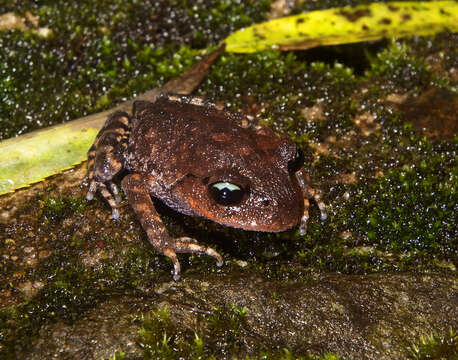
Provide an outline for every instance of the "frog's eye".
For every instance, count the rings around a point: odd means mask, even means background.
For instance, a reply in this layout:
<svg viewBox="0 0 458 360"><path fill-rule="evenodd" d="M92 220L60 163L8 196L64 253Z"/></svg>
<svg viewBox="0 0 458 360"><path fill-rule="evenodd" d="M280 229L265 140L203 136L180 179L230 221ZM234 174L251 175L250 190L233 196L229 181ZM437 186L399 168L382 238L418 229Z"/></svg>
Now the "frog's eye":
<svg viewBox="0 0 458 360"><path fill-rule="evenodd" d="M209 193L218 204L226 206L230 206L235 205L241 202L243 198L244 192L241 186L231 183L222 181L220 182L216 182L209 185Z"/></svg>
<svg viewBox="0 0 458 360"><path fill-rule="evenodd" d="M304 162L304 155L300 147L296 146L296 151L294 159L290 160L288 163L288 170L291 172L297 172L302 166Z"/></svg>

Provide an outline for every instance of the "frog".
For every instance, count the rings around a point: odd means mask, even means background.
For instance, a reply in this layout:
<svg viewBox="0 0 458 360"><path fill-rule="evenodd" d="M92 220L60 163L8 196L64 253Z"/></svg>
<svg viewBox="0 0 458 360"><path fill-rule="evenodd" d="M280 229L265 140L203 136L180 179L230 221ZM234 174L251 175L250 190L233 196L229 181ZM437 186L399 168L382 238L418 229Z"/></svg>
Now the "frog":
<svg viewBox="0 0 458 360"><path fill-rule="evenodd" d="M158 199L167 206L182 214L202 217L223 225L250 231L271 232L283 232L299 224L299 234L305 234L309 215L310 199L316 203L320 211L322 220L326 219L325 205L316 190L309 185L310 180L303 165L304 157L300 147L288 138L280 136L267 126L255 125L250 117L240 112L228 110L225 106L195 96L161 93L152 101L138 100L133 103L131 115L124 111L116 111L109 116L88 152L88 170L89 188L86 198L91 201L98 191L112 209L112 219L118 219L121 194L118 184L120 179L122 189L147 236L149 242L155 250L169 258L173 265L173 280L180 280L181 266L176 253L204 254L215 259L218 267L223 265L223 257L212 248L201 244L189 237L172 237L167 230L151 198Z"/></svg>

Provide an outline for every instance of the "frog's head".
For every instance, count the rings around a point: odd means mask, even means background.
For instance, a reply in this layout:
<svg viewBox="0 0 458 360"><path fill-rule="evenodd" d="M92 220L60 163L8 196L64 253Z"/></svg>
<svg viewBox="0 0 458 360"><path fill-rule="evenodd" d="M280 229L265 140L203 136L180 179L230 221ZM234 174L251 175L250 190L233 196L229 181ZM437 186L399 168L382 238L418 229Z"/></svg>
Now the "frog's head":
<svg viewBox="0 0 458 360"><path fill-rule="evenodd" d="M263 147L258 145L251 151L247 151L241 156L239 152L235 157L233 150L221 156L213 154L213 166L210 171L187 176L178 186L183 197L194 212L207 218L224 225L248 230L274 232L284 231L296 225L304 214L304 197L295 175L296 171L301 168L303 160L299 148L292 142L288 140L280 140L274 144L270 138L270 144Z"/></svg>

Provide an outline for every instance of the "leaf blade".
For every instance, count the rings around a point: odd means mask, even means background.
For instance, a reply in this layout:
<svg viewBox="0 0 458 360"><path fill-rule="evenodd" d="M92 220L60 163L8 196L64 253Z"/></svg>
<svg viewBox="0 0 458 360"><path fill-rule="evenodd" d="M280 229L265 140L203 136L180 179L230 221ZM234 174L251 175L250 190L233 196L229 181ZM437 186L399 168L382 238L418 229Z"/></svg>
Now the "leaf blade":
<svg viewBox="0 0 458 360"><path fill-rule="evenodd" d="M390 36L400 37L412 35L428 35L447 30L454 32L458 31L458 3L454 1L435 1L433 2L401 2L375 3L353 7L346 7L315 11L273 20L236 31L225 39L226 51L238 53L249 53L271 49L287 50L296 49L306 49L318 46L343 44L364 41L375 40Z"/></svg>

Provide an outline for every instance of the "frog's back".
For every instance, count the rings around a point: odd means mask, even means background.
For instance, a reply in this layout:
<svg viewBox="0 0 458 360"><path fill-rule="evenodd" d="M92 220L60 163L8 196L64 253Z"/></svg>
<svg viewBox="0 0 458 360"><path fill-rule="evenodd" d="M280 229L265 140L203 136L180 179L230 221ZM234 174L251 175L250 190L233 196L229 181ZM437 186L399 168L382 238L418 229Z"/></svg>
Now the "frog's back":
<svg viewBox="0 0 458 360"><path fill-rule="evenodd" d="M175 180L189 174L203 175L206 170L225 167L231 164L249 161L246 155L254 153L258 146L254 131L243 128L240 124L247 119L241 115L223 110L215 106L201 105L194 98L161 96L156 102L152 103L141 102L134 106L134 127L129 140L128 167L130 171L158 174L167 182Z"/></svg>

